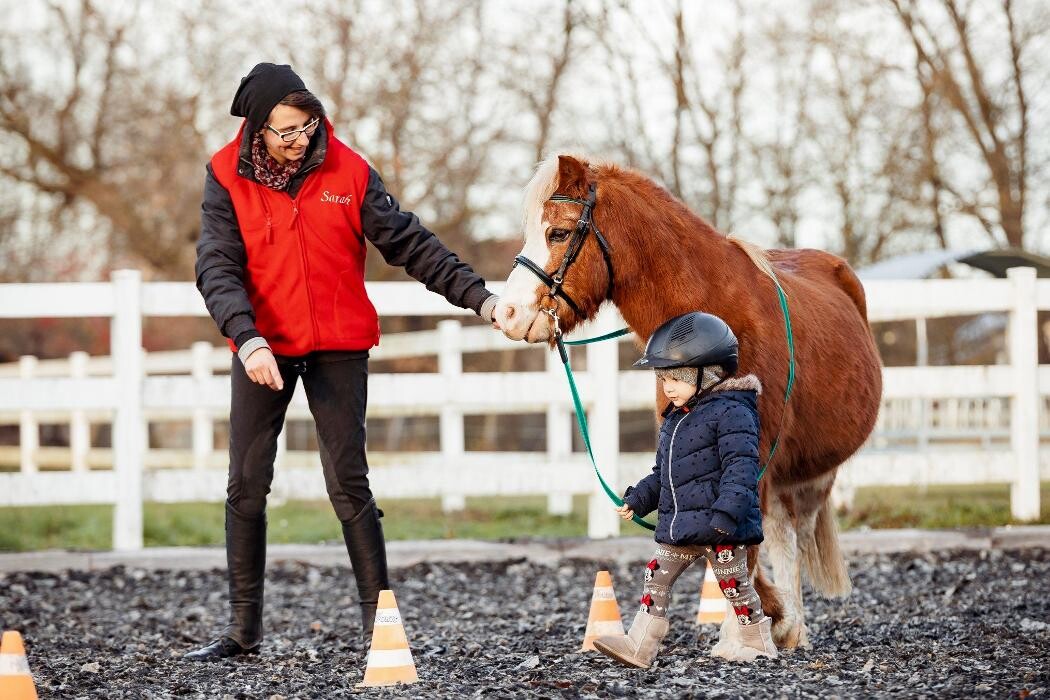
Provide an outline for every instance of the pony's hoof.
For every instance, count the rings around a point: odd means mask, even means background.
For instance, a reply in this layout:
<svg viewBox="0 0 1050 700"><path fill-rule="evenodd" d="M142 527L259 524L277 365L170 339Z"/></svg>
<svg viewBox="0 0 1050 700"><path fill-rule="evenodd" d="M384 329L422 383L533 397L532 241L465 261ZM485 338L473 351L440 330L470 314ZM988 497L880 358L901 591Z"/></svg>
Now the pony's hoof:
<svg viewBox="0 0 1050 700"><path fill-rule="evenodd" d="M714 657L722 658L728 661L739 662L752 662L760 655L759 651L753 648L745 646L734 640L721 640L710 650L710 655Z"/></svg>
<svg viewBox="0 0 1050 700"><path fill-rule="evenodd" d="M797 648L808 648L810 645L808 635L808 631L804 623L786 619L782 619L778 624L774 626L772 631L774 640L777 646L782 649L789 650Z"/></svg>

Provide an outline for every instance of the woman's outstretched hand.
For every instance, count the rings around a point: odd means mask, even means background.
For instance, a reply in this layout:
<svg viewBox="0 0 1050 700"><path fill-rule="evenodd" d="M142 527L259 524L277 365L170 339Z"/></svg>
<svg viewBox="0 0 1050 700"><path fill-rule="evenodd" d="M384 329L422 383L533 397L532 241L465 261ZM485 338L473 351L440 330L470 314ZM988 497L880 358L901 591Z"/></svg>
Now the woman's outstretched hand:
<svg viewBox="0 0 1050 700"><path fill-rule="evenodd" d="M625 503L616 509L617 513L625 520L630 520L633 518L634 514L633 510Z"/></svg>
<svg viewBox="0 0 1050 700"><path fill-rule="evenodd" d="M495 330L501 330L501 327L497 318L496 309L498 302L499 298L497 295L493 295L490 299L495 299L492 303L491 309L489 313L489 319L492 325Z"/></svg>
<svg viewBox="0 0 1050 700"><path fill-rule="evenodd" d="M284 383L274 356L269 348L262 347L251 353L245 364L245 370L250 379L255 383L265 385L275 391L283 391Z"/></svg>

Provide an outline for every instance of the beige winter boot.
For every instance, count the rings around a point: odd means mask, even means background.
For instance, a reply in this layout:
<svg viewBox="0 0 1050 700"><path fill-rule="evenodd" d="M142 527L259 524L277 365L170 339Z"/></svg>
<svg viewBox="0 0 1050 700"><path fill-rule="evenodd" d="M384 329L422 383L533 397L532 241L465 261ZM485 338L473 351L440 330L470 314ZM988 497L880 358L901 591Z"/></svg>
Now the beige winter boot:
<svg viewBox="0 0 1050 700"><path fill-rule="evenodd" d="M623 664L645 669L649 668L657 655L663 638L668 634L669 624L666 618L654 616L648 613L638 611L627 635L604 636L594 640L594 647L604 654Z"/></svg>
<svg viewBox="0 0 1050 700"><path fill-rule="evenodd" d="M760 622L754 624L740 625L740 643L745 647L756 650L756 656L767 656L771 658L777 658L778 652L771 635L771 618L763 617Z"/></svg>

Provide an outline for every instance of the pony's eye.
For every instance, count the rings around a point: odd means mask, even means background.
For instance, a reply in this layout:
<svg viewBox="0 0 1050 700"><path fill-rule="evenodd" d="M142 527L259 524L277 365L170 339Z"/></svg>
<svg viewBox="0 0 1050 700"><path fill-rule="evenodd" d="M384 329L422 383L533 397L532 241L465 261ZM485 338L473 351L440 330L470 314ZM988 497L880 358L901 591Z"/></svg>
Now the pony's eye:
<svg viewBox="0 0 1050 700"><path fill-rule="evenodd" d="M559 228L549 230L548 235L548 239L552 242L562 242L566 240L571 232L567 229Z"/></svg>

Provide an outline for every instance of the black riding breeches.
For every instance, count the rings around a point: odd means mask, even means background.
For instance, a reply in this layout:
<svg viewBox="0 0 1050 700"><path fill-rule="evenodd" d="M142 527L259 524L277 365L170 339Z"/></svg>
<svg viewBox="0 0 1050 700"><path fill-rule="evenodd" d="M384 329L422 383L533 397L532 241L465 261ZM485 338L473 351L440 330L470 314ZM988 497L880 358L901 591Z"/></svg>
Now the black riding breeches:
<svg viewBox="0 0 1050 700"><path fill-rule="evenodd" d="M320 454L328 494L339 520L346 522L352 519L372 498L367 475L368 467L365 449L368 364L367 353L322 353L299 358L276 358L285 385L281 392L251 381L236 353L232 357L229 455L230 457L227 503L244 517L254 517L264 512L273 477L278 437L284 423L286 410L301 376L315 423Z"/></svg>

